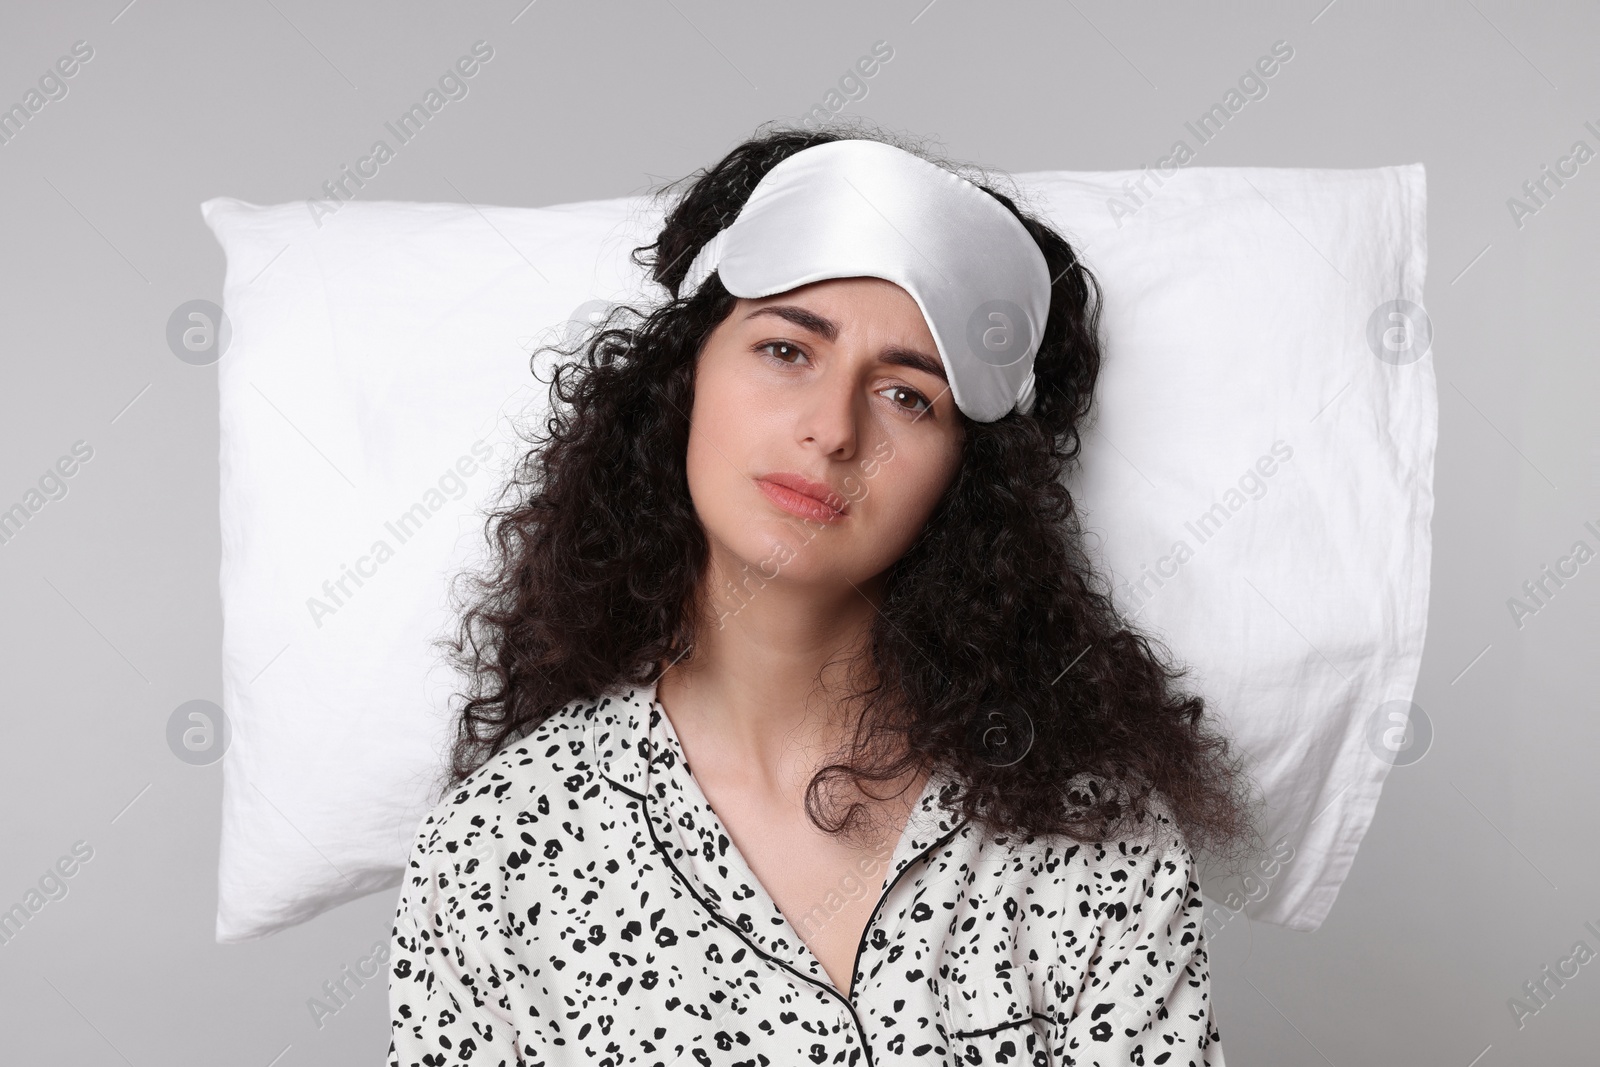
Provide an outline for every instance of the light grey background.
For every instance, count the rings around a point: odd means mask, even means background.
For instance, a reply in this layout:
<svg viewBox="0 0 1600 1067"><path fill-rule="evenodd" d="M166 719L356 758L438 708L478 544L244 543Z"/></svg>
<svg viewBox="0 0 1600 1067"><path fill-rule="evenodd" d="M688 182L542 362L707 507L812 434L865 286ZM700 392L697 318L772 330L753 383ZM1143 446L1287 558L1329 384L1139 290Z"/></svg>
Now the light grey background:
<svg viewBox="0 0 1600 1067"><path fill-rule="evenodd" d="M1588 163L1519 227L1506 202L1581 139L1600 150L1596 6L1483 0L1196 5L935 2L763 4L704 2L311 3L307 1L6 3L0 33L0 106L18 100L79 39L95 54L0 152L3 231L0 511L13 505L80 439L94 455L0 552L5 720L0 768L5 814L0 909L11 907L80 839L94 855L0 953L0 1059L8 1063L302 1065L380 1063L389 1044L385 987L376 979L319 1029L306 1001L389 934L394 895L375 894L271 939L232 947L213 943L220 765L189 767L169 752L164 726L179 703L220 698L216 371L177 360L164 339L169 314L191 298L221 299L223 259L197 208L216 194L267 204L311 197L480 38L495 58L362 192L363 198L535 205L630 195L713 162L764 120L801 117L880 39L895 55L843 111L937 140L950 156L1009 171L1130 168L1152 163L1278 39L1295 56L1196 159L1196 165L1367 167L1423 161L1428 168L1430 268L1426 292L1441 386L1433 597L1417 699L1437 732L1425 759L1393 770L1375 821L1328 922L1310 936L1235 920L1213 939L1213 997L1230 1065L1595 1063L1600 961L1585 964L1519 1029L1507 1002L1584 942L1600 952L1600 865L1595 856L1595 645L1600 563L1589 563L1519 630L1506 601L1600 522L1595 353L1600 160Z"/></svg>

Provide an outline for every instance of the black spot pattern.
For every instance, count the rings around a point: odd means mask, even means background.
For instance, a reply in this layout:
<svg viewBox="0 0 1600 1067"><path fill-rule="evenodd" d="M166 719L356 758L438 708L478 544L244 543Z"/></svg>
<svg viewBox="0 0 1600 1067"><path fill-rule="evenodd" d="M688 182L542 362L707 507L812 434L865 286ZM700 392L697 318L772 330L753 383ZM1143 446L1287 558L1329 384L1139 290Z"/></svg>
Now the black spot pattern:
<svg viewBox="0 0 1600 1067"><path fill-rule="evenodd" d="M948 773L931 775L894 851L860 945L850 995L844 996L752 873L699 789L652 686L575 702L495 755L430 812L415 835L390 944L391 1066L664 1067L938 1064L963 1065L1225 1067L1211 1006L1198 879L1192 856L1166 812L1158 813L1158 848L1124 841L1085 845L1065 838L988 838L938 804Z"/></svg>

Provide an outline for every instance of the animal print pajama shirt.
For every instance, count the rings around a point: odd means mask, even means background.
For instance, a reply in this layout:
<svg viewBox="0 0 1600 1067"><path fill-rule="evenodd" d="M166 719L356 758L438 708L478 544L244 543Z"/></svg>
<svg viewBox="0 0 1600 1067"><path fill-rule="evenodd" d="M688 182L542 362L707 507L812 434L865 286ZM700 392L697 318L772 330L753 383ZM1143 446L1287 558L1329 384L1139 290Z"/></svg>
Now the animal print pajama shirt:
<svg viewBox="0 0 1600 1067"><path fill-rule="evenodd" d="M986 836L938 805L947 773L931 774L886 867L867 869L798 923L808 927L864 891L878 902L859 944L850 995L842 993L750 870L693 778L671 723L648 685L573 703L492 757L430 812L415 835L390 944L391 1066L585 1067L734 1065L884 1067L898 1064L1225 1067L1211 1000L1195 860L1167 814L1158 812L1155 844Z"/></svg>

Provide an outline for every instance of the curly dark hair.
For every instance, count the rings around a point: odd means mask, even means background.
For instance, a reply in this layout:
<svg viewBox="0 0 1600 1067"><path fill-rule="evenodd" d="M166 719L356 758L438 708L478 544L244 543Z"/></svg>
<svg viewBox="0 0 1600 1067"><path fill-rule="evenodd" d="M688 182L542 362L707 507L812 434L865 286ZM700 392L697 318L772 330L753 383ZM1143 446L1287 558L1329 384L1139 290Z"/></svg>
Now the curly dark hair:
<svg viewBox="0 0 1600 1067"><path fill-rule="evenodd" d="M1035 407L985 424L966 419L961 467L918 540L887 572L882 602L860 655L862 687L841 695L861 708L851 758L821 767L806 789L806 813L824 832L841 833L854 824L858 802L836 818L820 802L828 783L892 781L938 764L951 769L964 787L944 802L996 832L1102 841L1137 832L1154 804L1173 817L1191 847L1230 857L1252 826L1243 768L1227 739L1207 727L1203 699L1173 687L1187 671L1165 666L1149 638L1122 619L1084 549L1079 517L1063 478L1077 457L1100 366L1098 283L1065 238L992 187L981 171L953 166L905 138L874 131L786 128L758 132L713 166L657 191L661 198L685 181L689 187L665 215L657 240L631 255L672 296L646 311L618 304L572 350L547 346L576 360L556 366L545 438L532 437L505 490L514 500L487 518L491 563L477 576L448 653L469 678L445 785L453 789L494 754L569 703L659 678L710 620L703 602L709 547L689 494L686 464L697 357L707 337L736 303L714 272L694 294L677 292L695 252L735 216L766 171L797 151L845 136L880 139L969 178L1016 215L1043 253L1053 279L1048 317L1036 360Z"/></svg>

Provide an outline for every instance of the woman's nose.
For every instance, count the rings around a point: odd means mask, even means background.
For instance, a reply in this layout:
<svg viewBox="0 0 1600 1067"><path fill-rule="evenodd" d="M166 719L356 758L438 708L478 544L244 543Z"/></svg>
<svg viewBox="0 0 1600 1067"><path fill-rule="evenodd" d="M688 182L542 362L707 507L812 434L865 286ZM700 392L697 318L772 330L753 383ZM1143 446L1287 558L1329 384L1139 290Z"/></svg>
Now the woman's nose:
<svg viewBox="0 0 1600 1067"><path fill-rule="evenodd" d="M860 377L853 369L841 363L815 378L805 393L798 430L803 438L814 440L825 455L840 452L847 458L854 450L859 431L858 422L863 416L866 398L862 395L863 386Z"/></svg>

